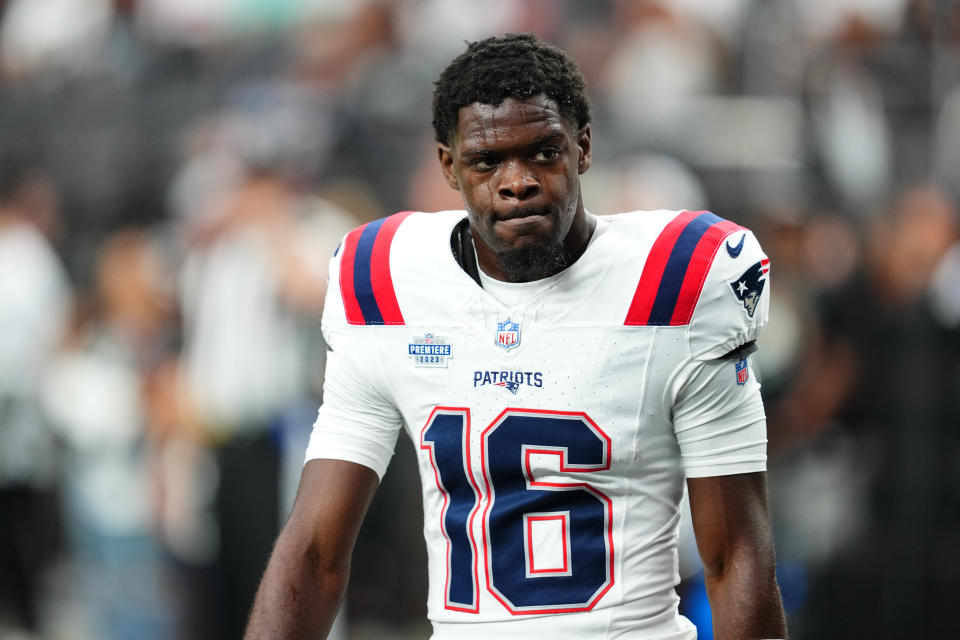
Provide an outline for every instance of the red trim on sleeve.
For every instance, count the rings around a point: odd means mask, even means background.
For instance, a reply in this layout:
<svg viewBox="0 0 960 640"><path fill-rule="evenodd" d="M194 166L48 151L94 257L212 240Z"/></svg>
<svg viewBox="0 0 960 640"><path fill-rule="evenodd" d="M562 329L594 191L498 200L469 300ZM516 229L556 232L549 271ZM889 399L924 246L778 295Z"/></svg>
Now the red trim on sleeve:
<svg viewBox="0 0 960 640"><path fill-rule="evenodd" d="M631 326L642 326L647 324L660 284L666 265L677 240L689 222L703 213L703 211L684 211L667 224L654 242L644 264L641 276L626 317L624 324Z"/></svg>
<svg viewBox="0 0 960 640"><path fill-rule="evenodd" d="M413 212L408 210L391 216L384 221L375 239L371 255L371 283L374 294L383 319L383 323L387 325L405 325L399 306L391 274L389 262L390 248L393 239L400 224Z"/></svg>
<svg viewBox="0 0 960 640"><path fill-rule="evenodd" d="M347 323L352 325L365 324L363 316L356 294L354 286L354 265L358 241L367 225L363 225L347 234L343 244L343 253L340 264L340 282L341 296L343 301Z"/></svg>
<svg viewBox="0 0 960 640"><path fill-rule="evenodd" d="M670 323L671 326L685 325L690 322L711 265L718 250L726 237L733 233L744 228L731 221L724 220L710 227L700 239L689 262Z"/></svg>

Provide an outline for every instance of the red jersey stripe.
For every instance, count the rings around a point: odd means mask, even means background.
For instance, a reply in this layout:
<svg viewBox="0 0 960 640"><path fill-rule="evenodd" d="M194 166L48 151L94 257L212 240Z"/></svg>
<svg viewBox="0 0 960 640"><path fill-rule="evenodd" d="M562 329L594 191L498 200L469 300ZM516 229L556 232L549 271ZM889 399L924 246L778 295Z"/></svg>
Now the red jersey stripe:
<svg viewBox="0 0 960 640"><path fill-rule="evenodd" d="M389 261L390 247L398 227L413 211L405 211L390 216L383 222L375 240L370 258L371 262L370 275L372 288L383 319L383 323L387 325L401 325L405 324L399 305L391 275Z"/></svg>
<svg viewBox="0 0 960 640"><path fill-rule="evenodd" d="M647 324L660 284L664 270L677 240L689 222L705 212L700 211L694 212L684 211L667 224L654 242L644 265L638 285L630 305L624 324L631 326L642 326Z"/></svg>
<svg viewBox="0 0 960 640"><path fill-rule="evenodd" d="M340 264L340 289L348 324L366 324L357 298L354 283L354 266L359 239L367 225L363 225L347 234L343 244L343 253Z"/></svg>
<svg viewBox="0 0 960 640"><path fill-rule="evenodd" d="M744 228L731 221L724 220L715 224L708 229L699 240L688 265L670 323L671 326L685 325L690 322L709 270L717 251L728 236Z"/></svg>

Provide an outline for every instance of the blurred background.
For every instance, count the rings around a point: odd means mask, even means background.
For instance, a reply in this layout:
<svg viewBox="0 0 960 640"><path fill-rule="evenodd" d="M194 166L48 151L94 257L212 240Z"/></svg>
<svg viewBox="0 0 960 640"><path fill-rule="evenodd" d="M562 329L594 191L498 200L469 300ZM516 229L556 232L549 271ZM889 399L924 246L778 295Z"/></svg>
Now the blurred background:
<svg viewBox="0 0 960 640"><path fill-rule="evenodd" d="M319 330L329 256L347 229L398 210L461 208L458 196L441 181L430 124L431 81L467 41L502 32L532 32L567 49L581 64L593 99L594 163L584 178L585 204L596 214L648 208L709 209L756 230L774 264L773 317L759 352L770 430L769 484L781 583L793 638L951 638L960 580L960 7L956 0L484 0L0 0L0 639L238 638L275 534L289 510L322 385L324 346ZM412 447L404 438L360 536L339 638L426 638L426 578L419 488ZM701 577L687 548L681 606L711 638Z"/></svg>

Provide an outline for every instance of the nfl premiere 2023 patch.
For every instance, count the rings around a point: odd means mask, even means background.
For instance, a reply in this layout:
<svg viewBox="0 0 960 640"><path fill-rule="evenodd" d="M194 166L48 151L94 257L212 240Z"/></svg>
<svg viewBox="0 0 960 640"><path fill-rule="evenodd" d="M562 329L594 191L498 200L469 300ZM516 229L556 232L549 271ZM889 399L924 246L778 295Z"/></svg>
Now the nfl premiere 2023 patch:
<svg viewBox="0 0 960 640"><path fill-rule="evenodd" d="M413 358L415 367L446 368L449 360L452 356L452 346L448 344L445 338L436 336L430 332L423 335L414 337L412 342L408 344L408 356Z"/></svg>
<svg viewBox="0 0 960 640"><path fill-rule="evenodd" d="M752 318L755 312L766 282L766 275L769 271L769 260L765 258L749 267L739 278L729 283L734 294L741 303L748 316Z"/></svg>
<svg viewBox="0 0 960 640"><path fill-rule="evenodd" d="M496 339L495 343L500 347L507 351L519 346L520 342L520 323L514 322L509 318L504 321L497 323Z"/></svg>

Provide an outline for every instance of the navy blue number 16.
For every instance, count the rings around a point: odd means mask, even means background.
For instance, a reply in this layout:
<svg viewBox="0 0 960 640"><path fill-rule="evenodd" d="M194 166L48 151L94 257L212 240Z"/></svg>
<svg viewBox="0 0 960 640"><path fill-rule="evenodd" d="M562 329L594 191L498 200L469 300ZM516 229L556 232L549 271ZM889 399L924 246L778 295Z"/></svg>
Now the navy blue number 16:
<svg viewBox="0 0 960 640"><path fill-rule="evenodd" d="M440 524L447 543L446 608L473 613L479 612L478 542L473 534L475 519L482 509L482 543L485 560L483 568L487 590L513 614L522 614L587 611L613 586L612 500L581 478L584 473L603 471L610 468L610 439L585 413L518 409L507 409L485 428L480 439L482 489L471 467L469 408L436 407L421 432L421 448L428 451L444 501Z"/></svg>

